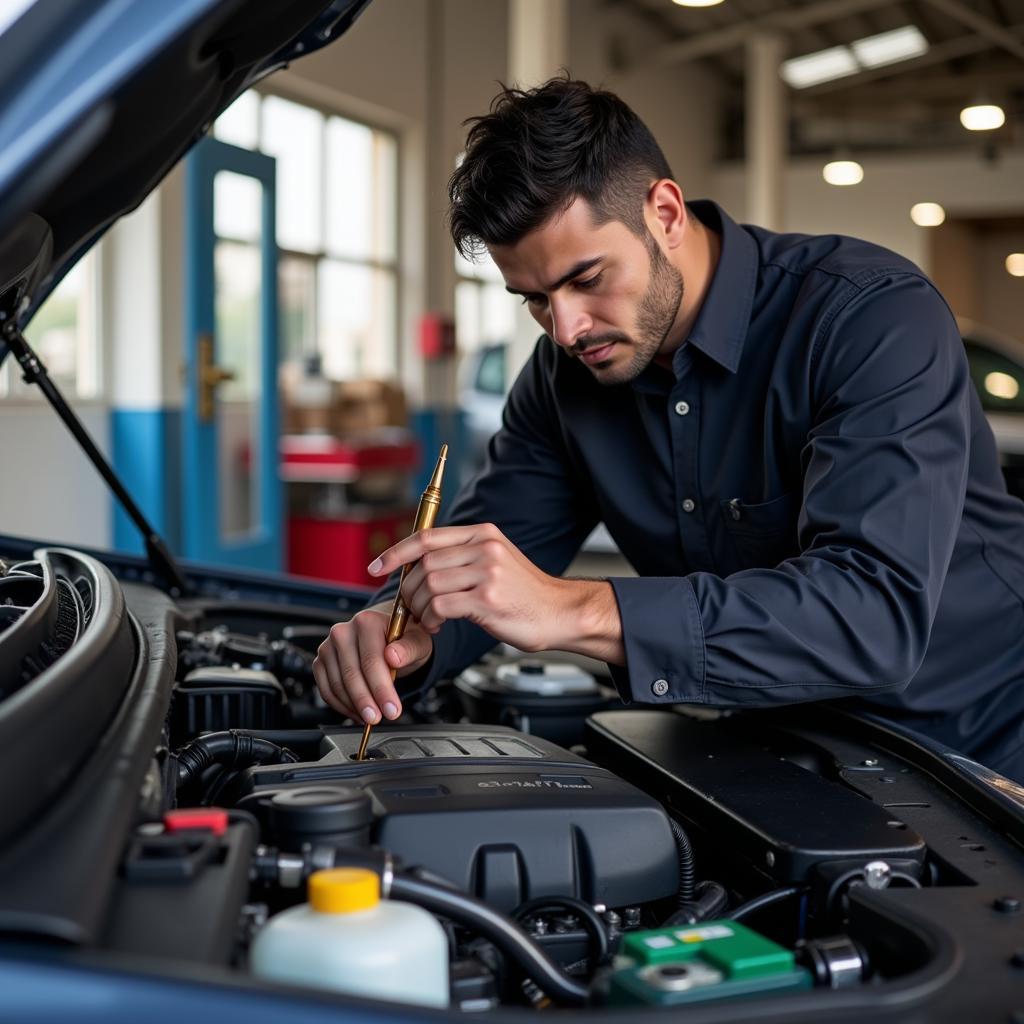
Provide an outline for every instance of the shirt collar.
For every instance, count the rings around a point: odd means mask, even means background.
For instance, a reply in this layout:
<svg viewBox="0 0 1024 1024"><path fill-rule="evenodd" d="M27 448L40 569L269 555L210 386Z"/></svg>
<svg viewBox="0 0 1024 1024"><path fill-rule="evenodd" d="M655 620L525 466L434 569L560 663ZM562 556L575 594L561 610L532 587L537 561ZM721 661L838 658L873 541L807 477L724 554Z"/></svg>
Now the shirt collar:
<svg viewBox="0 0 1024 1024"><path fill-rule="evenodd" d="M721 236L721 249L718 265L687 342L733 373L738 367L749 324L758 274L759 262L758 247L752 236L735 222L714 201L698 200L687 203L690 213ZM673 367L681 370L684 345L673 356Z"/></svg>

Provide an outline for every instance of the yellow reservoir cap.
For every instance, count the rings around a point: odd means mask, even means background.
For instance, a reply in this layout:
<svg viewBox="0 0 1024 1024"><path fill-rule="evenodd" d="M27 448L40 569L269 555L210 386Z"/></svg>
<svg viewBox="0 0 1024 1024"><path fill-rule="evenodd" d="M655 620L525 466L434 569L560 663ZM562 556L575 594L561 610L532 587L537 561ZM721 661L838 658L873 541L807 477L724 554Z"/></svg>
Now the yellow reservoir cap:
<svg viewBox="0 0 1024 1024"><path fill-rule="evenodd" d="M337 868L316 871L310 877L308 883L308 897L310 905L318 912L329 913L348 913L374 908L380 901L380 878L374 871L362 868Z"/></svg>

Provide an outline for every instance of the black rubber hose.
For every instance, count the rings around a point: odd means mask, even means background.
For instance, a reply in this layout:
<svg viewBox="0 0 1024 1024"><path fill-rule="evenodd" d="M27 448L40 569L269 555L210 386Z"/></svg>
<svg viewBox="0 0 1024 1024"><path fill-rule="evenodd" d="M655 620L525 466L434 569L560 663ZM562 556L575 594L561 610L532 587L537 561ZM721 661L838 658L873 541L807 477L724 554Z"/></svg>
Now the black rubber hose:
<svg viewBox="0 0 1024 1024"><path fill-rule="evenodd" d="M694 900L695 865L693 852L688 837L681 827L670 817L668 821L676 844L679 864L678 908L683 909L684 904Z"/></svg>
<svg viewBox="0 0 1024 1024"><path fill-rule="evenodd" d="M739 921L765 908L806 892L806 887L792 886L771 891L760 896L752 899L731 911L728 916L731 921Z"/></svg>
<svg viewBox="0 0 1024 1024"><path fill-rule="evenodd" d="M296 762L298 758L294 753L265 739L234 730L206 734L192 741L176 752L178 789L198 777L211 765L218 764L230 769L248 767L255 764Z"/></svg>
<svg viewBox="0 0 1024 1024"><path fill-rule="evenodd" d="M723 914L728 904L728 895L726 889L719 883L712 881L704 881L697 884L694 899L681 905L669 918L662 923L661 927L673 927L683 925L692 925L702 921L713 919Z"/></svg>
<svg viewBox="0 0 1024 1024"><path fill-rule="evenodd" d="M394 876L390 891L391 897L407 901L481 933L504 954L514 960L534 983L555 1002L570 1006L583 1006L588 998L588 988L566 976L538 945L516 924L475 898L406 874Z"/></svg>
<svg viewBox="0 0 1024 1024"><path fill-rule="evenodd" d="M516 908L511 915L512 919L518 922L545 909L559 909L568 910L582 919L584 926L592 938L594 947L593 953L595 966L602 964L607 960L609 953L609 944L607 928L604 922L591 905L573 897L563 896L537 897L525 902Z"/></svg>

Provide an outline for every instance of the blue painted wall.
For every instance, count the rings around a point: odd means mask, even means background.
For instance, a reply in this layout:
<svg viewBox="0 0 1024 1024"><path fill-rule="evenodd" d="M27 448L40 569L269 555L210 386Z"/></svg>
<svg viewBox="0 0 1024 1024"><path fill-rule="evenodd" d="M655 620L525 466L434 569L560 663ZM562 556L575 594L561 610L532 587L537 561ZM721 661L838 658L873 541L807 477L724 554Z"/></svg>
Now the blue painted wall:
<svg viewBox="0 0 1024 1024"><path fill-rule="evenodd" d="M135 410L114 409L111 413L111 442L112 462L130 493L173 552L181 552L181 411L177 409ZM115 500L113 514L113 545L115 549L139 554L144 553L144 546L138 530Z"/></svg>

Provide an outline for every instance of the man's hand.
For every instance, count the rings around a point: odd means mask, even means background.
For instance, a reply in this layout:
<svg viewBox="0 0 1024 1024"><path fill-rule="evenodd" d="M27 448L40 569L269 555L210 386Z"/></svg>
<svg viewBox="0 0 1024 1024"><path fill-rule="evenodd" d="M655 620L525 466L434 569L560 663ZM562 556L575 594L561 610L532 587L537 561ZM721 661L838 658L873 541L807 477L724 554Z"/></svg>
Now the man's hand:
<svg viewBox="0 0 1024 1024"><path fill-rule="evenodd" d="M386 575L408 563L416 562L403 583L403 596L410 613L427 633L435 634L446 620L464 619L479 625L497 640L506 642L524 651L561 650L578 652L618 664L624 663L620 618L611 585L604 581L589 581L552 577L535 566L492 524L433 528L416 533L389 548L368 568L372 575Z"/></svg>
<svg viewBox="0 0 1024 1024"><path fill-rule="evenodd" d="M410 621L402 638L389 645L385 643L392 602L386 602L363 610L347 622L335 624L320 647L312 669L320 694L329 706L353 719L376 724L383 714L387 719L397 719L401 713L401 702L391 680L390 669L395 668L399 677L412 673L428 662L433 650L433 640L417 623Z"/></svg>

